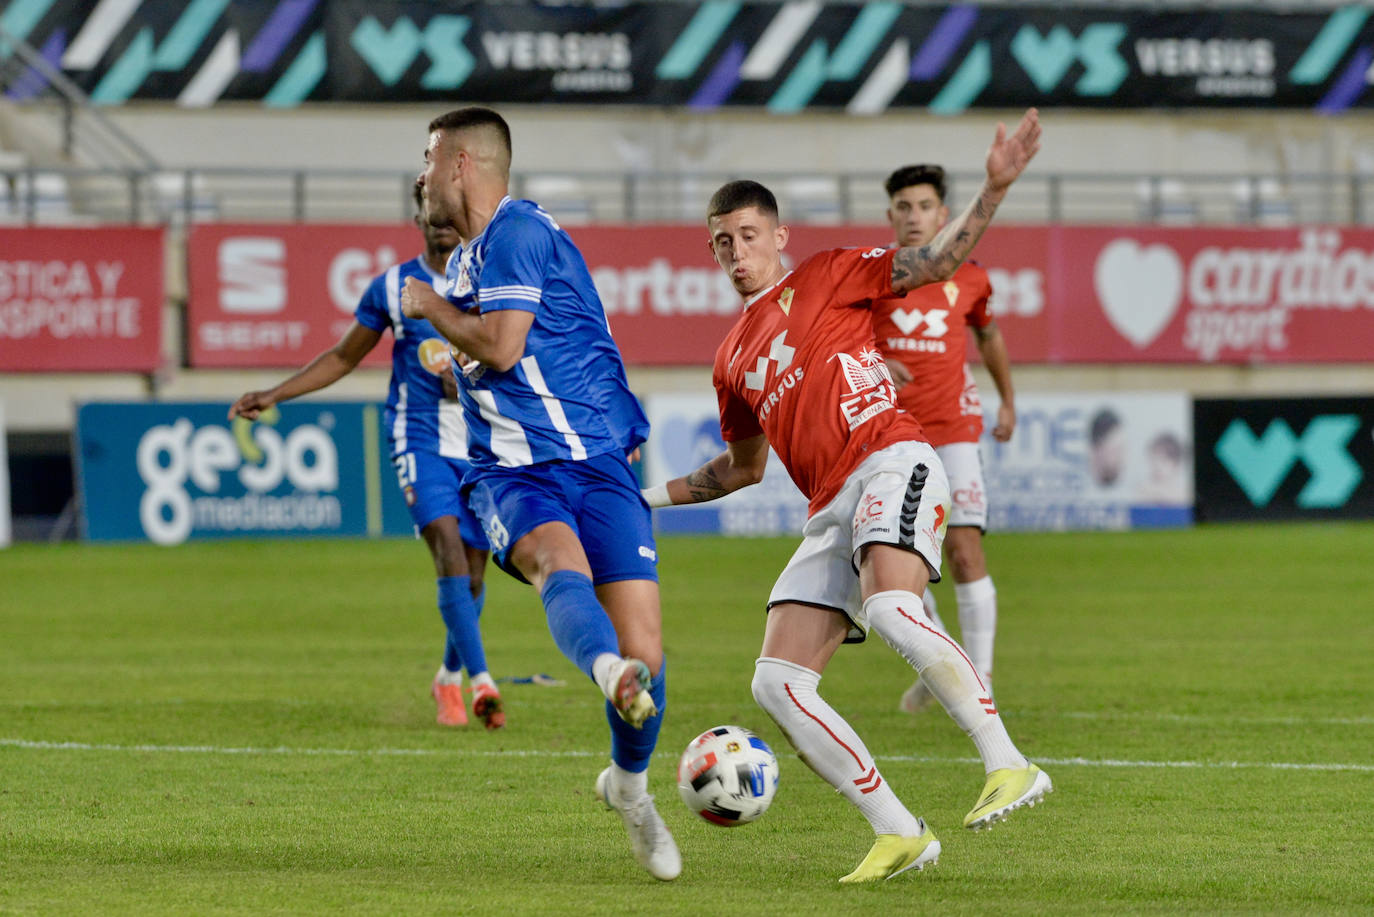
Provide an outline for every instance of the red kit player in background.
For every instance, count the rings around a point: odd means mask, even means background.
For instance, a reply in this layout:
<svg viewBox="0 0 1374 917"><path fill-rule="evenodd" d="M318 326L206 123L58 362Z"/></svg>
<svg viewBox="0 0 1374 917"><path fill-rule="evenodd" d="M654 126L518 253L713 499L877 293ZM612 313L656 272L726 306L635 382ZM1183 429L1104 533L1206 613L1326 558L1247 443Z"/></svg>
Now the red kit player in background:
<svg viewBox="0 0 1374 917"><path fill-rule="evenodd" d="M1010 137L1001 124L989 150L983 187L965 211L926 247L824 250L787 271L781 257L790 233L779 221L776 198L758 182L734 181L717 190L708 207L709 246L744 301L744 311L716 354L714 373L725 451L690 474L644 491L651 507L716 499L762 479L770 444L810 503L802 541L769 595L763 644L752 682L753 695L812 769L861 811L878 836L866 857L842 882L880 881L934 861L942 849L932 830L900 802L854 729L818 694L821 674L838 647L874 631L914 667L976 747L985 766L986 786L963 824L976 830L1038 801L1053 788L1048 775L1026 760L1011 740L977 671L958 644L928 622L919 599L929 580L938 578L950 492L943 468L915 418L897 408L892 380L875 344L870 310L873 299L949 279L977 241L1012 183L1039 148L1039 116L1031 109Z"/></svg>
<svg viewBox="0 0 1374 917"><path fill-rule="evenodd" d="M967 328L972 330L984 364L998 389L1000 400L993 436L1002 443L1010 440L1016 420L1010 362L1003 337L988 311L991 288L987 272L975 263L965 261L949 280L877 299L872 308L877 343L897 387L897 404L920 422L946 469L953 499L944 546L954 578L961 642L990 690L997 614L996 591L986 565L982 536L987 526L988 504L978 443L984 425L977 386L965 361ZM890 201L887 213L898 246L926 246L948 222L945 171L940 165L921 164L896 169L884 184ZM914 713L928 706L933 699L926 685L918 678L902 696L900 709ZM944 629L929 589L923 597L928 616Z"/></svg>

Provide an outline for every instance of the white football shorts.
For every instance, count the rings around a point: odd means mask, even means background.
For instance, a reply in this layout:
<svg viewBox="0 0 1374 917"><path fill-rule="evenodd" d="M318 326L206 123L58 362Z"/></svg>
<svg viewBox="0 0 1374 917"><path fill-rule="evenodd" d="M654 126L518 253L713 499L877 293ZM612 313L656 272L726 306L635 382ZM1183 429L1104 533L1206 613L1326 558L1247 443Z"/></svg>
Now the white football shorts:
<svg viewBox="0 0 1374 917"><path fill-rule="evenodd" d="M949 481L952 502L948 524L952 526L975 526L986 532L988 516L988 505L981 458L977 442L958 442L940 446L935 449L944 466Z"/></svg>
<svg viewBox="0 0 1374 917"><path fill-rule="evenodd" d="M847 615L853 625L846 642L862 642L868 628L863 613L857 572L860 548L875 543L903 546L920 556L928 567L931 583L940 581L941 550L950 506L950 491L945 471L935 450L925 442L901 442L870 455L849 477L838 495L804 524L802 541L775 584L768 605L791 602L839 610Z"/></svg>

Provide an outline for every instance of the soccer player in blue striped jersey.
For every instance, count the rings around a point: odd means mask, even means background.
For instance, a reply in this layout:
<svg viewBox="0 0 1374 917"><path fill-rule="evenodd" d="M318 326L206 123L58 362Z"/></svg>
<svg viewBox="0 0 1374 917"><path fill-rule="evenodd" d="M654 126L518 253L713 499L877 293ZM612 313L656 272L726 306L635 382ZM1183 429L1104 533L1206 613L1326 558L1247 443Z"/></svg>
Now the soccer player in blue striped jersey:
<svg viewBox="0 0 1374 917"><path fill-rule="evenodd" d="M624 367L584 260L569 236L536 203L509 198L510 132L505 120L487 108L464 108L431 121L421 182L430 222L454 225L462 241L449 260L447 297L436 295L428 283L408 280L402 302L407 315L426 318L468 358L460 368L461 398L470 434L471 471L465 482L470 504L482 521L498 565L539 590L556 645L603 691L611 731L611 764L596 779L597 797L622 815L637 861L657 879L674 879L681 871L680 853L647 792L647 770L658 736L666 699L655 548L649 511L626 459L647 437L648 422L628 387Z"/></svg>
<svg viewBox="0 0 1374 917"><path fill-rule="evenodd" d="M431 686L440 725L461 726L468 722L461 676L466 668L473 693L473 713L489 729L499 729L506 721L499 692L488 670L478 622L485 594L483 579L489 550L483 530L460 493L460 483L468 468L467 439L448 342L425 320L406 317L401 310L401 293L407 280L444 288L444 266L459 237L451 226L435 225L423 217L423 199L416 185L417 224L425 238L425 254L393 266L370 282L355 312L355 320L337 344L271 390L247 392L231 408L229 417L240 415L253 419L271 405L326 387L351 372L389 329L393 336L392 371L385 415L388 440L399 483L416 527L429 548L436 568L439 609L448 631L443 660Z"/></svg>

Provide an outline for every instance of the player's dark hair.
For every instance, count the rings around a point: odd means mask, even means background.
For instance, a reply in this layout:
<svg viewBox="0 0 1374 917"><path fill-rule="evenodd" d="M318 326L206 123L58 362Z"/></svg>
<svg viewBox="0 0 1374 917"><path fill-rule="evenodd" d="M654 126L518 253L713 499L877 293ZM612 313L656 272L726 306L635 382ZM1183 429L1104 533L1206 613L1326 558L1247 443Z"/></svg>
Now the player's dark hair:
<svg viewBox="0 0 1374 917"><path fill-rule="evenodd" d="M946 173L942 166L931 164L916 164L904 166L896 170L889 176L884 185L889 199L904 188L926 184L931 185L942 205L946 197Z"/></svg>
<svg viewBox="0 0 1374 917"><path fill-rule="evenodd" d="M738 180L727 183L715 192L708 205L707 220L749 207L755 207L763 214L774 220L778 220L778 207L776 198L770 190L760 183L750 180Z"/></svg>
<svg viewBox="0 0 1374 917"><path fill-rule="evenodd" d="M430 133L437 130L456 131L479 127L489 127L495 129L502 140L506 153L511 153L512 147L510 130L506 121L496 111L483 107L474 106L450 111L433 119L430 123L428 129Z"/></svg>

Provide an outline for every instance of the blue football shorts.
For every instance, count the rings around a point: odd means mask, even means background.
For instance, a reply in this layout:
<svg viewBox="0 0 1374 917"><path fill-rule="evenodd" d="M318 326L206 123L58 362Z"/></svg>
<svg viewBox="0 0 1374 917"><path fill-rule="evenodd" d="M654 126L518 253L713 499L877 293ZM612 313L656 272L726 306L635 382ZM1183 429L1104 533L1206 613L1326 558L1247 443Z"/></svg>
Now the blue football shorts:
<svg viewBox="0 0 1374 917"><path fill-rule="evenodd" d="M624 457L611 452L580 461L555 461L520 467L475 467L467 479L469 503L484 527L496 563L516 579L527 581L509 562L510 547L539 525L562 521L575 531L587 556L595 585L626 580L657 580L657 557L650 512L640 493L639 485Z"/></svg>
<svg viewBox="0 0 1374 917"><path fill-rule="evenodd" d="M466 460L451 458L428 452L406 452L392 457L402 494L417 530L421 530L440 517L448 515L456 517L462 539L469 546L483 550L490 550L483 527L463 496L461 488L464 477L470 466Z"/></svg>

